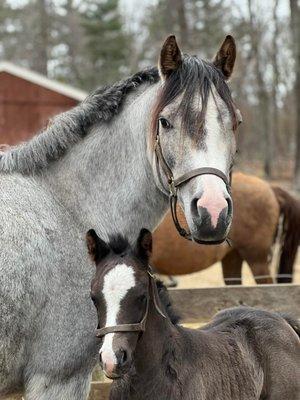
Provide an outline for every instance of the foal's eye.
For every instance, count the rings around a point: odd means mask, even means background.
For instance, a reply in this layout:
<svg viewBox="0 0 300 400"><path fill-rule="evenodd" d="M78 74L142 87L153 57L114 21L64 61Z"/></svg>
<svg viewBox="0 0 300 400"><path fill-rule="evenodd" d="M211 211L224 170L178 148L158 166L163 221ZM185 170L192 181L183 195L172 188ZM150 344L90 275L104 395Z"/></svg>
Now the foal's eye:
<svg viewBox="0 0 300 400"><path fill-rule="evenodd" d="M162 117L159 118L159 119L161 126L165 129L170 129L172 126L168 120Z"/></svg>

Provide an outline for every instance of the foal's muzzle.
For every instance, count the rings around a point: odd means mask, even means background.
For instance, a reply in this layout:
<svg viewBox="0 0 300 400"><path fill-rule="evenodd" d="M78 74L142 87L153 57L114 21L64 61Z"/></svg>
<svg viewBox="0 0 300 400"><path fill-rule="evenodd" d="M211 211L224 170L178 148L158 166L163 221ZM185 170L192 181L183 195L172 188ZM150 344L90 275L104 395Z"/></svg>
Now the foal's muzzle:
<svg viewBox="0 0 300 400"><path fill-rule="evenodd" d="M132 357L131 353L129 349L121 348L114 353L114 360L108 354L107 356L106 352L100 353L100 364L106 376L111 379L117 379L121 377L128 372L131 366L132 362Z"/></svg>

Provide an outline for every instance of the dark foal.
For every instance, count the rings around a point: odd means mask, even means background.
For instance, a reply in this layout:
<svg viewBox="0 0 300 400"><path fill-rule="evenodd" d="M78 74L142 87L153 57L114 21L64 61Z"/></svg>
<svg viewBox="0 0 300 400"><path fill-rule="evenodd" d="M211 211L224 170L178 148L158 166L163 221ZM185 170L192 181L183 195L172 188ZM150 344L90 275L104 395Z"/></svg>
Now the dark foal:
<svg viewBox="0 0 300 400"><path fill-rule="evenodd" d="M98 317L97 336L101 338L100 361L107 376L114 379L110 396L110 400L197 400L300 400L300 325L294 320L269 312L246 307L240 307L223 311L216 315L211 323L198 330L187 329L173 323L168 314L171 310L167 295L159 296L154 279L149 271L148 262L152 247L152 237L150 232L143 229L135 246L131 247L123 236L116 236L107 244L92 230L87 233L87 241L89 252L96 265L96 273L91 286L91 295L97 309Z"/></svg>

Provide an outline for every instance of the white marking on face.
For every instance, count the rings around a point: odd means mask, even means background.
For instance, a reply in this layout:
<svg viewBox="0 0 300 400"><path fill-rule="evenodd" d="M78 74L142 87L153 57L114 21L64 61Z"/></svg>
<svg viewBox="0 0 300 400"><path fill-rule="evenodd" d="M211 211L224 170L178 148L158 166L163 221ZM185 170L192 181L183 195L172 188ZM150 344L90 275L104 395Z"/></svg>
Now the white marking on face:
<svg viewBox="0 0 300 400"><path fill-rule="evenodd" d="M120 309L120 304L122 300L126 295L130 288L134 287L135 285L134 271L132 267L125 264L118 264L104 276L104 283L102 292L106 303L106 327L117 325L117 316ZM104 363L109 367L113 368L117 361L113 348L113 341L114 333L110 333L105 335L103 344L100 350L102 361Z"/></svg>
<svg viewBox="0 0 300 400"><path fill-rule="evenodd" d="M189 147L189 158L187 170L192 170L197 168L206 167L216 168L227 175L230 162L230 158L235 151L234 146L234 137L231 131L232 120L229 110L214 88L212 88L212 93L210 93L207 102L207 107L205 117L205 133L202 139L205 146L196 146L190 138ZM208 174L200 176L194 178L191 183L192 185L193 195L202 194L197 203L198 208L202 207L206 209L210 215L212 227L216 228L221 211L227 208L228 204L226 200L229 196L226 186L222 179L217 176ZM185 211L190 209L190 192L187 184L187 190L183 196L183 202L187 204ZM192 224L190 212L186 211L186 215L189 223Z"/></svg>
<svg viewBox="0 0 300 400"><path fill-rule="evenodd" d="M193 147L191 152L192 166L193 168L206 167L216 168L227 174L231 147L232 147L232 141L231 132L226 132L231 123L231 117L229 111L217 93L215 89L213 89L213 93L210 93L207 103L207 109L205 117L205 127L206 133L204 138L205 146L205 150ZM226 193L226 186L222 180L218 177L213 175L205 175L198 178L202 185L196 190L211 190L214 197ZM222 118L224 123L220 122L219 110L223 112Z"/></svg>

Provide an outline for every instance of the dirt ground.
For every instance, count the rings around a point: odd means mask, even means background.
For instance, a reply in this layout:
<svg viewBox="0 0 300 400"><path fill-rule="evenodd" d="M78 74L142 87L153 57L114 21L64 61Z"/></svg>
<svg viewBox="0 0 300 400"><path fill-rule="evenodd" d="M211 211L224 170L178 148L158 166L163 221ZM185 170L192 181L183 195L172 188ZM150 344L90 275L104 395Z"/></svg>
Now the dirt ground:
<svg viewBox="0 0 300 400"><path fill-rule="evenodd" d="M215 287L224 286L222 274L221 263L219 262L202 271L195 273L181 276L176 278L178 281L178 288L208 287ZM256 285L251 272L247 264L244 261L243 266L242 277L243 281L243 285ZM293 283L297 283L300 284L300 253L299 251L294 272L294 276ZM277 254L275 249L275 252L271 268L273 276L275 275Z"/></svg>

